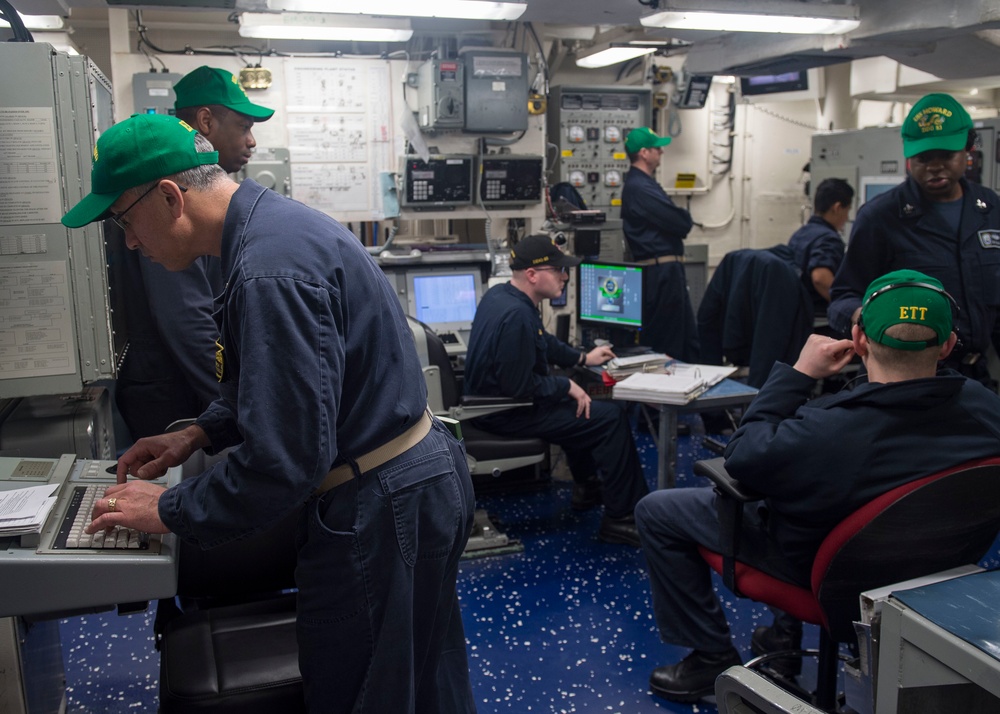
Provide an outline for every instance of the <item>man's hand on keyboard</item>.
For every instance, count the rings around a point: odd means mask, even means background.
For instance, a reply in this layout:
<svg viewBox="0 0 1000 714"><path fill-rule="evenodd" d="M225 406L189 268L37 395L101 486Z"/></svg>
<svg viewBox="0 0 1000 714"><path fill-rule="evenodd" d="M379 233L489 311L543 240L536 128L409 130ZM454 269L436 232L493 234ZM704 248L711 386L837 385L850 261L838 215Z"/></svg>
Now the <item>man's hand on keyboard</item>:
<svg viewBox="0 0 1000 714"><path fill-rule="evenodd" d="M210 445L210 441L201 426L193 425L179 431L140 439L119 458L117 469L117 480L119 484L125 483L129 474L141 479L147 480L157 478L165 474L168 468L182 464L196 450Z"/></svg>
<svg viewBox="0 0 1000 714"><path fill-rule="evenodd" d="M166 489L161 486L141 481L133 481L128 483L111 486L105 492L104 497L95 500L92 514L93 520L85 529L85 533L94 533L99 530L120 526L134 529L148 533L168 534L169 530L158 517L158 500Z"/></svg>

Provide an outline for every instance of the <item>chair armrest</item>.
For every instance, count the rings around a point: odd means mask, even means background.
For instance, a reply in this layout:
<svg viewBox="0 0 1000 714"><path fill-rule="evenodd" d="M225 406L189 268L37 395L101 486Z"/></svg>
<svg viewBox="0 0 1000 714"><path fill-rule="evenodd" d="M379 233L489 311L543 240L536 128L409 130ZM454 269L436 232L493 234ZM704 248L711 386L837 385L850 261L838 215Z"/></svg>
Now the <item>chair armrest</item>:
<svg viewBox="0 0 1000 714"><path fill-rule="evenodd" d="M745 503L764 499L762 495L744 486L726 471L724 458L720 457L712 459L697 461L694 465L694 473L706 477L712 481L717 492L726 497Z"/></svg>
<svg viewBox="0 0 1000 714"><path fill-rule="evenodd" d="M735 594L740 595L736 580L735 566L737 557L740 551L740 536L742 528L744 504L761 500L763 496L743 486L725 470L723 457L695 462L693 470L696 474L707 477L713 482L715 491L719 496L716 501L719 529L719 552L723 560L723 569L722 576L725 586Z"/></svg>
<svg viewBox="0 0 1000 714"><path fill-rule="evenodd" d="M532 406L532 402L519 400L513 398L492 396L466 395L461 398L460 403L449 410L449 417L460 420L469 420L495 413L521 407Z"/></svg>

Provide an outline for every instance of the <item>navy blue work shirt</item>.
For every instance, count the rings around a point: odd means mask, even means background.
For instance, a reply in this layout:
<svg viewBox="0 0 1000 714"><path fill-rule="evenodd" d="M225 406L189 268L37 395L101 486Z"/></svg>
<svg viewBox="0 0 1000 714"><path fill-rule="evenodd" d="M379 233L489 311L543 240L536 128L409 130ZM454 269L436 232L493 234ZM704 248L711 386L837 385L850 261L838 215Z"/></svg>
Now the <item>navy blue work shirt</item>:
<svg viewBox="0 0 1000 714"><path fill-rule="evenodd" d="M675 205L656 180L637 167L632 167L626 174L622 191L621 217L623 221L623 230L634 260L644 260L665 255L684 255L683 241L694 225L689 212Z"/></svg>

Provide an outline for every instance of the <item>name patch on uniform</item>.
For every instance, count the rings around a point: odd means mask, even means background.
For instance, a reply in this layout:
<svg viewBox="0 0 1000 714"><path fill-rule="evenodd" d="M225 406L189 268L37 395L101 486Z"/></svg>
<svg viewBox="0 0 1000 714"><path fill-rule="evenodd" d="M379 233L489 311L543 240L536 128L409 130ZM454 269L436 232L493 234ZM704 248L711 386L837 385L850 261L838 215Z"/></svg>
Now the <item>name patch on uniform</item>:
<svg viewBox="0 0 1000 714"><path fill-rule="evenodd" d="M980 243L983 248L1000 248L1000 230L986 230L978 232L978 235Z"/></svg>

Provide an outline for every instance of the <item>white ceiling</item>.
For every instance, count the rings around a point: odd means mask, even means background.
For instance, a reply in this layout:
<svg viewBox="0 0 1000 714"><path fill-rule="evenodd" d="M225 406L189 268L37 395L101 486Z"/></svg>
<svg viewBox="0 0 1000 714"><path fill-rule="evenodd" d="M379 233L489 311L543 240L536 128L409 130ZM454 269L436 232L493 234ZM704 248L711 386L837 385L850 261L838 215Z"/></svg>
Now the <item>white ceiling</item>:
<svg viewBox="0 0 1000 714"><path fill-rule="evenodd" d="M861 26L849 35L830 37L735 33L723 34L691 32L668 35L693 43L687 58L688 69L697 74L763 74L825 65L864 57L883 56L943 78L955 80L1000 76L1000 0L854 0L860 11ZM521 20L532 23L544 37L590 33L599 26L638 26L640 16L649 10L637 0L527 0L528 7ZM227 11L219 9L227 0L138 0L151 27L157 19L168 17L175 23L199 25L225 29ZM11 0L21 12L63 14L72 9L72 16L99 23L109 7L107 0ZM413 21L417 34L433 34L440 21ZM455 20L446 26L448 30L476 25ZM228 0L239 8L262 0ZM195 4L215 9L210 11L178 6ZM649 34L662 38L668 36L664 30ZM821 5L827 0L807 0Z"/></svg>

